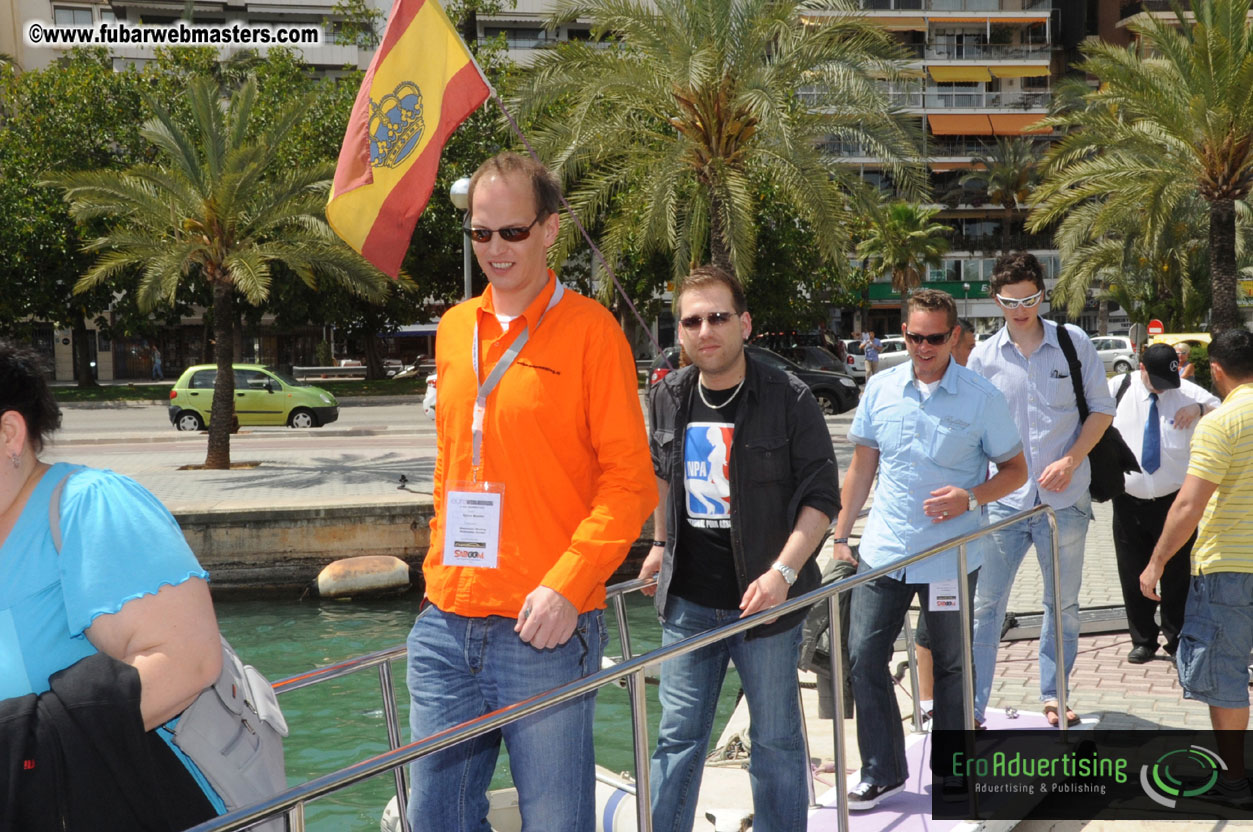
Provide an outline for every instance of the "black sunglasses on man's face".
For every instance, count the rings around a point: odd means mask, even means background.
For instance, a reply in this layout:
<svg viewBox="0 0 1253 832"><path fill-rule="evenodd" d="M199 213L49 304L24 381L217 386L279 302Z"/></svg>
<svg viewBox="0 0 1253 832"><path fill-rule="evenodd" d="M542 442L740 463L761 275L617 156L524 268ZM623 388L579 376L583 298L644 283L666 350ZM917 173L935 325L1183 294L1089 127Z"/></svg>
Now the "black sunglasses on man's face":
<svg viewBox="0 0 1253 832"><path fill-rule="evenodd" d="M939 346L946 342L951 336L951 331L947 332L928 334L921 334L907 331L904 336L916 345L920 344L924 341L933 346Z"/></svg>

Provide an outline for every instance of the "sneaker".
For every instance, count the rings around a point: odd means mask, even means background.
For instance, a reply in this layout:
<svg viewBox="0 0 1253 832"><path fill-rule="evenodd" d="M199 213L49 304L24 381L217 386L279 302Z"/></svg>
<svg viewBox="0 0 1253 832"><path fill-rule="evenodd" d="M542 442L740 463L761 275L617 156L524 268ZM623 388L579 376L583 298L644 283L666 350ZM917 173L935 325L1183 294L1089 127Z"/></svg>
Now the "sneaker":
<svg viewBox="0 0 1253 832"><path fill-rule="evenodd" d="M1253 794L1247 777L1232 781L1220 776L1216 783L1209 791L1204 794L1203 799L1231 807L1244 809L1253 808Z"/></svg>
<svg viewBox="0 0 1253 832"><path fill-rule="evenodd" d="M942 800L951 801L961 800L967 797L969 792L969 785L966 777L955 775L947 775L942 778L941 789Z"/></svg>
<svg viewBox="0 0 1253 832"><path fill-rule="evenodd" d="M903 791L905 785L904 781L892 786L880 786L863 780L847 794L848 807L849 811L863 811L873 808L886 799Z"/></svg>
<svg viewBox="0 0 1253 832"><path fill-rule="evenodd" d="M933 723L933 709L928 709L922 713L922 718L919 731L926 733L931 732Z"/></svg>

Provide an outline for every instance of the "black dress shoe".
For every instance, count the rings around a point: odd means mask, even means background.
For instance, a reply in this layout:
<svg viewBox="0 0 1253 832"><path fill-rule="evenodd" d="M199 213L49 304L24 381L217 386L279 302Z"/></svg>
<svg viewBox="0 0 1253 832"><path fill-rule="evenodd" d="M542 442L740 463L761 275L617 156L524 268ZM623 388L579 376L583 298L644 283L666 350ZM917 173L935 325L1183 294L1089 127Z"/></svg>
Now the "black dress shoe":
<svg viewBox="0 0 1253 832"><path fill-rule="evenodd" d="M1134 664L1143 664L1152 660L1156 652L1156 649L1145 646L1136 646L1127 654L1127 661Z"/></svg>

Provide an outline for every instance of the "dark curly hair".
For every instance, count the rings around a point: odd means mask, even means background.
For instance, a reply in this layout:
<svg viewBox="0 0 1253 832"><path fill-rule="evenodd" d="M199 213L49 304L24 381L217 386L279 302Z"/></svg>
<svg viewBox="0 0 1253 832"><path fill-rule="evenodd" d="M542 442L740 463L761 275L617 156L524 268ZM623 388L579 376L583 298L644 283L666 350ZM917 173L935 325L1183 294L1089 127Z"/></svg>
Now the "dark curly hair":
<svg viewBox="0 0 1253 832"><path fill-rule="evenodd" d="M29 441L36 452L42 451L44 444L61 425L61 411L53 396L44 371L44 361L41 355L32 350L18 347L6 341L0 341L0 415L10 410L19 413L26 423Z"/></svg>
<svg viewBox="0 0 1253 832"><path fill-rule="evenodd" d="M1005 286L1020 282L1032 282L1039 291L1045 291L1043 269L1037 258L1029 252L1018 251L1002 255L995 262L989 288L993 294L999 294Z"/></svg>

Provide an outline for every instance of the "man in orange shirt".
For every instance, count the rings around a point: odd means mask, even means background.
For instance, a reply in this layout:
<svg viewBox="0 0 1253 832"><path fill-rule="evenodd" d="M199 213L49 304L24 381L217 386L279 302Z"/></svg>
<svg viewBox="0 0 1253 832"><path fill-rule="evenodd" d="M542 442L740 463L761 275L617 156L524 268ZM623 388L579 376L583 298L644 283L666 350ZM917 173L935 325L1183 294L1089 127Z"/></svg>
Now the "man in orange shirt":
<svg viewBox="0 0 1253 832"><path fill-rule="evenodd" d="M559 186L542 164L505 152L485 162L470 180L468 236L490 285L483 295L460 304L443 315L437 334L438 440L430 546L424 565L427 601L407 640L412 737L422 738L599 670L605 633L603 614L606 581L620 564L658 500L630 348L614 318L602 305L565 289L547 267L546 256L558 233ZM452 832L488 831L486 795L503 737L508 752L525 829L589 832L594 828L594 771L592 733L594 695L588 695L414 762L408 815L413 829Z"/></svg>

